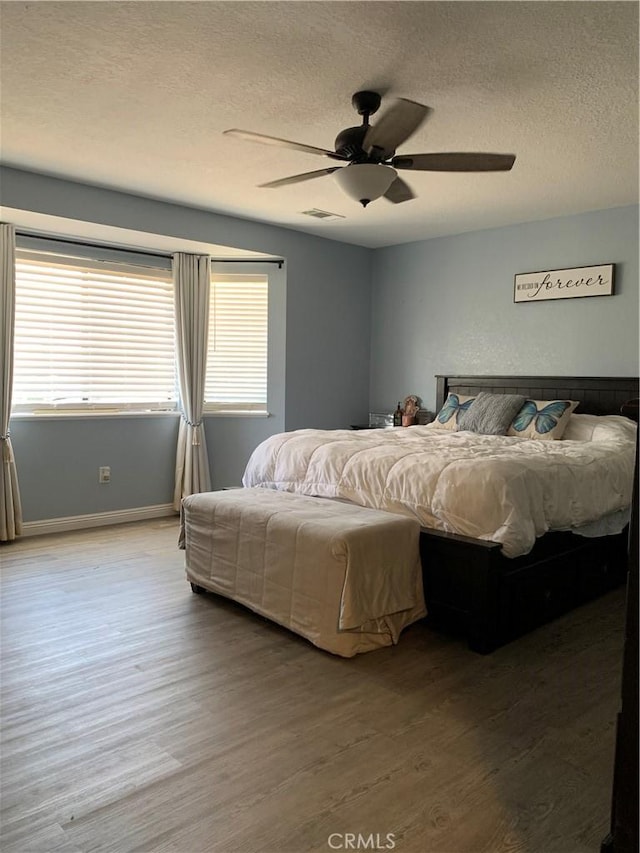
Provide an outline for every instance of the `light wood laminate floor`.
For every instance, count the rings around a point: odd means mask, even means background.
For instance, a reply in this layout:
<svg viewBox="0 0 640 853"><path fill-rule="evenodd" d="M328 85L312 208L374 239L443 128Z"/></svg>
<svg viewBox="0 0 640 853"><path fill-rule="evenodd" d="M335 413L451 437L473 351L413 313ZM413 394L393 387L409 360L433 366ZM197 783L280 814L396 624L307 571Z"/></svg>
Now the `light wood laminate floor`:
<svg viewBox="0 0 640 853"><path fill-rule="evenodd" d="M2 546L2 851L204 853L300 853L332 850L345 839L332 833L376 834L383 850L389 832L398 853L596 853L608 826L623 630L624 590L615 591L485 658L469 652L462 640L435 635L423 623L405 631L398 646L344 660L318 650L305 641L224 599L193 595L185 578L175 518L29 539Z"/></svg>

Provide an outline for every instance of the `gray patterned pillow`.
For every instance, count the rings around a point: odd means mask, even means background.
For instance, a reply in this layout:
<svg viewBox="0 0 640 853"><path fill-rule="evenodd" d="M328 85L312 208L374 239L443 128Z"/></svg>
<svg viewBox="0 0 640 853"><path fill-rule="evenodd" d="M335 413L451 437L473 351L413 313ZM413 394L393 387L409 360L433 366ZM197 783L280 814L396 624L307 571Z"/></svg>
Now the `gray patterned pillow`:
<svg viewBox="0 0 640 853"><path fill-rule="evenodd" d="M502 435L506 434L513 420L527 400L524 396L511 394L493 394L485 392L479 392L470 407L458 417L458 430L466 430L481 434Z"/></svg>

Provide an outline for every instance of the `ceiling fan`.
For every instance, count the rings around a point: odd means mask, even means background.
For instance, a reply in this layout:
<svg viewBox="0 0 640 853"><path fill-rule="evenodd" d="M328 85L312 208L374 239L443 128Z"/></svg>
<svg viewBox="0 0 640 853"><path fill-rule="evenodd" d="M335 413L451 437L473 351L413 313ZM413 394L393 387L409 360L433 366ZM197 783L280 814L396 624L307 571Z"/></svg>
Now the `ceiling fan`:
<svg viewBox="0 0 640 853"><path fill-rule="evenodd" d="M362 118L362 125L342 130L336 138L333 151L288 140L238 129L225 130L224 134L251 141L287 148L328 157L346 164L291 176L259 185L264 188L275 188L305 181L333 173L338 183L345 193L366 207L373 200L383 197L395 204L414 199L415 195L407 183L397 174L397 170L465 172L506 171L512 169L516 155L488 153L431 153L396 155L396 149L418 129L432 111L430 107L405 99L397 99L375 124L370 126L369 119L380 108L381 96L377 92L359 91L352 96L352 105Z"/></svg>

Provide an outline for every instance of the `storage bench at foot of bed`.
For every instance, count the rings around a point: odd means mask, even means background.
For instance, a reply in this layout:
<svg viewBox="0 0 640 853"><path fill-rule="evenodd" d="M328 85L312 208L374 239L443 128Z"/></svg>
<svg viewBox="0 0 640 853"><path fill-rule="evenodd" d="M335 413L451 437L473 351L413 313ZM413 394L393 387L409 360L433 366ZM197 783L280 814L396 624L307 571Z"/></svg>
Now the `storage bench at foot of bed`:
<svg viewBox="0 0 640 853"><path fill-rule="evenodd" d="M628 528L618 535L595 538L586 538L566 532L549 533L540 539L528 555L511 559L504 557L498 544L422 528L421 533L421 553L425 599L431 626L466 632L471 650L485 654L517 637L622 584L626 580Z"/></svg>
<svg viewBox="0 0 640 853"><path fill-rule="evenodd" d="M210 591L234 600L302 636L324 650L347 657L397 642L402 629L425 615L419 548L419 524L415 519L341 502L260 488L250 488L191 495L182 504L182 534L186 556L186 573L194 592Z"/></svg>

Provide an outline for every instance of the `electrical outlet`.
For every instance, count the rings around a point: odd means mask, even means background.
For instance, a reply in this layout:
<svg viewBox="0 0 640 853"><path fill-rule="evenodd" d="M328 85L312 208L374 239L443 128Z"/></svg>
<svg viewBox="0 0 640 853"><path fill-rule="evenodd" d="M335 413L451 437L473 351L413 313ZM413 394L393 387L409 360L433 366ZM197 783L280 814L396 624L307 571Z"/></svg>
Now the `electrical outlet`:
<svg viewBox="0 0 640 853"><path fill-rule="evenodd" d="M99 469L99 483L109 483L111 476L111 470L109 466L100 466Z"/></svg>

